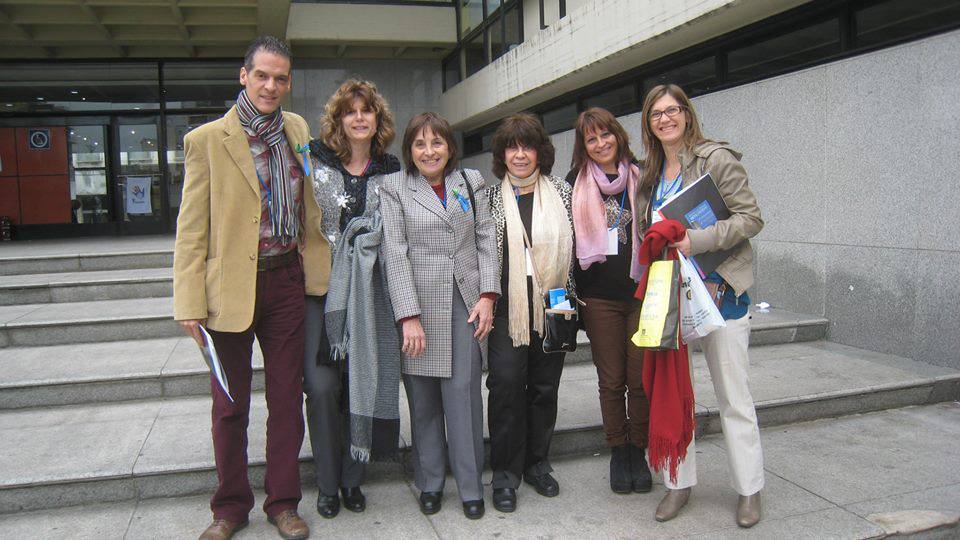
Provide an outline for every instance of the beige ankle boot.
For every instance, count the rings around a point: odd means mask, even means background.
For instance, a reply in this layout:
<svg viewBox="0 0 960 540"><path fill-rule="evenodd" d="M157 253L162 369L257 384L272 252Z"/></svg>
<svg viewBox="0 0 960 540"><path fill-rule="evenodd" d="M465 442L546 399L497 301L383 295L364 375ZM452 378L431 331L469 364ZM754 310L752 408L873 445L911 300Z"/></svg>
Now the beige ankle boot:
<svg viewBox="0 0 960 540"><path fill-rule="evenodd" d="M741 527L748 528L753 526L761 520L761 498L760 491L756 493L748 496L740 495L737 508L737 516L736 514L737 524Z"/></svg>
<svg viewBox="0 0 960 540"><path fill-rule="evenodd" d="M668 521L674 518L687 503L691 492L691 488L685 488L676 490L668 489L666 494L658 505L655 515L655 519L660 522Z"/></svg>

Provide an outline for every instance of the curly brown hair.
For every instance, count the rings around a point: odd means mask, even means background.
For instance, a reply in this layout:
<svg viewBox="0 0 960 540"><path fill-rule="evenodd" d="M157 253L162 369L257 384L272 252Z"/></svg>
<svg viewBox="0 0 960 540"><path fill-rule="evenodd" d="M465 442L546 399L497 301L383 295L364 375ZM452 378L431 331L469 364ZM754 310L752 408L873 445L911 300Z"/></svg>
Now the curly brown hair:
<svg viewBox="0 0 960 540"><path fill-rule="evenodd" d="M376 114L377 128L371 143L371 156L378 157L384 155L387 148L395 138L395 120L387 102L379 92L375 84L369 81L352 78L344 82L326 103L321 121L320 139L329 147L334 150L341 161L348 162L351 156L351 149L342 125L342 118L355 99L359 98Z"/></svg>
<svg viewBox="0 0 960 540"><path fill-rule="evenodd" d="M635 161L635 157L629 146L629 137L624 128L608 110L597 107L593 107L581 112L575 124L575 138L571 169L579 171L585 166L590 158L586 149L585 139L588 132L601 131L608 131L614 135L617 141L617 149L616 162L620 163L624 160L631 162Z"/></svg>
<svg viewBox="0 0 960 540"><path fill-rule="evenodd" d="M545 176L550 174L555 160L555 149L549 136L539 119L531 113L521 112L512 115L503 120L496 130L492 140L492 147L493 159L492 172L496 178L503 178L508 170L505 161L505 152L507 148L519 145L534 149L537 154L537 160L540 173Z"/></svg>

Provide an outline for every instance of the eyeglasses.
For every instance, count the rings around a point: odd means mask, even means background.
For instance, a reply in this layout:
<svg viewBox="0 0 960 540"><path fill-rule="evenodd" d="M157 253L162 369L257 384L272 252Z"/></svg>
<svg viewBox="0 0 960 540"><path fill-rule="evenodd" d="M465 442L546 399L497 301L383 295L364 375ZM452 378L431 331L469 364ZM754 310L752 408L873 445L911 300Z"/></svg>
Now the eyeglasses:
<svg viewBox="0 0 960 540"><path fill-rule="evenodd" d="M679 106L671 106L662 111L652 111L649 116L651 121L656 121L660 120L665 113L667 117L671 118L675 117L683 111L685 107Z"/></svg>

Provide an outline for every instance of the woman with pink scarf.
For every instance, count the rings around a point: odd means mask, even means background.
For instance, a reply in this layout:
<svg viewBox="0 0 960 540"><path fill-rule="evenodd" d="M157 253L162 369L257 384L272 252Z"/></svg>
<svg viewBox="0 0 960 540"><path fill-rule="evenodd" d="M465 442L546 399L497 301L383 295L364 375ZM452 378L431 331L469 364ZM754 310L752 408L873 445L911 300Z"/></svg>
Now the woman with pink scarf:
<svg viewBox="0 0 960 540"><path fill-rule="evenodd" d="M574 275L579 298L586 302L582 312L599 380L599 396L606 443L611 448L610 487L616 493L645 493L651 491L652 479L644 456L647 443L649 407L642 385L642 352L630 342L630 335L638 326L640 302L632 297L642 273L637 261L637 250L640 244L636 222L635 194L640 173L639 164L630 149L628 134L611 113L601 108L591 108L580 114L575 125L575 142L571 170L566 179L573 187L572 203L577 262Z"/></svg>

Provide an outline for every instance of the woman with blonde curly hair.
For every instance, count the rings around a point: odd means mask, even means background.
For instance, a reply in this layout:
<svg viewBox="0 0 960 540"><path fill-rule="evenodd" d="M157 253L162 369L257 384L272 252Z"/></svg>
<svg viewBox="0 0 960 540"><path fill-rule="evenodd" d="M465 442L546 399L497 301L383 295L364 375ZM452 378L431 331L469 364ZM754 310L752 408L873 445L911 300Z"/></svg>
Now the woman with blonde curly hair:
<svg viewBox="0 0 960 540"><path fill-rule="evenodd" d="M306 300L306 346L304 377L308 426L319 491L317 510L325 518L335 518L340 508L339 488L344 504L350 511L363 512L366 501L361 489L366 461L395 454L399 433L399 419L371 413L384 376L388 386L399 384L399 351L391 317L387 314L389 331L383 332L381 324L353 314L373 310L354 295L337 293L350 289L351 278L372 283L382 281L377 262L368 260L366 275L356 275L354 243L370 242L379 221L379 187L385 175L401 170L399 159L385 151L395 137L394 118L386 101L372 82L349 78L327 101L321 123L321 137L310 142L311 172L315 197L322 211L320 227L323 235L331 244L334 270L328 294L324 296L308 296ZM388 305L385 287L374 284L365 301ZM364 320L377 331L359 332L364 328ZM364 252L376 258L376 245Z"/></svg>

